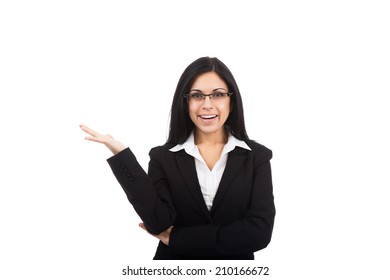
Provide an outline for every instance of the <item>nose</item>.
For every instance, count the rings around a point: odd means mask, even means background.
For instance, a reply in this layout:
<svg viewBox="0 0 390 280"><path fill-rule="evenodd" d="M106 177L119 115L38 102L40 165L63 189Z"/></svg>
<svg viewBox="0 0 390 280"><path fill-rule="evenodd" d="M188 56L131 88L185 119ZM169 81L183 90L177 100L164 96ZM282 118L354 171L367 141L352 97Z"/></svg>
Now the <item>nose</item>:
<svg viewBox="0 0 390 280"><path fill-rule="evenodd" d="M212 108L212 100L210 96L204 96L203 104L203 108L207 108L208 109Z"/></svg>

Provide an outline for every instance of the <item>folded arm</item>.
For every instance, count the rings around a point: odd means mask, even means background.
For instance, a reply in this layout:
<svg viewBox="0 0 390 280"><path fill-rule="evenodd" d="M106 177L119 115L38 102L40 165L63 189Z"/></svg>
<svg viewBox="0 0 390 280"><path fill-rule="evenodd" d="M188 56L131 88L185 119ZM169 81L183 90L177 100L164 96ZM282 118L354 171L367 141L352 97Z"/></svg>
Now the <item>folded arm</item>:
<svg viewBox="0 0 390 280"><path fill-rule="evenodd" d="M173 227L170 237L169 247L177 254L197 256L214 256L231 255L251 253L257 251L266 247L270 242L272 233L275 213L274 201L273 197L270 162L268 160L256 168L253 183L251 202L247 211L244 217L228 225L223 226L213 225L206 225L186 227L177 226Z"/></svg>

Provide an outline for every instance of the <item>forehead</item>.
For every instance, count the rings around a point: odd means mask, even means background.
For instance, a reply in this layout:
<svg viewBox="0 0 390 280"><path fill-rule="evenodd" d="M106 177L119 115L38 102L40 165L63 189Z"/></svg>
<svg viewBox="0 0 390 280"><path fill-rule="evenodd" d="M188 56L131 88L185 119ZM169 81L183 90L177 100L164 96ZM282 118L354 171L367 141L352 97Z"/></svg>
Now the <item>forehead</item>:
<svg viewBox="0 0 390 280"><path fill-rule="evenodd" d="M198 76L194 81L192 85L191 89L197 89L202 91L206 91L213 90L217 88L222 88L226 90L228 90L228 89L227 85L223 79L221 79L219 75L214 72L207 72Z"/></svg>

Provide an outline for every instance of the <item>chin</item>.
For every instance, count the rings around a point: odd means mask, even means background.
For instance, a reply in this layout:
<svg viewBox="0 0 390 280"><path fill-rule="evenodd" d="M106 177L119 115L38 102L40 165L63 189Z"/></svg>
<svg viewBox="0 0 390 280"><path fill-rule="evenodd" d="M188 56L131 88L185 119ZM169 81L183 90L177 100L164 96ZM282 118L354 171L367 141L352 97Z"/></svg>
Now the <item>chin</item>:
<svg viewBox="0 0 390 280"><path fill-rule="evenodd" d="M197 127L197 130L200 132L207 134L216 133L222 130L224 130L223 126L221 127Z"/></svg>

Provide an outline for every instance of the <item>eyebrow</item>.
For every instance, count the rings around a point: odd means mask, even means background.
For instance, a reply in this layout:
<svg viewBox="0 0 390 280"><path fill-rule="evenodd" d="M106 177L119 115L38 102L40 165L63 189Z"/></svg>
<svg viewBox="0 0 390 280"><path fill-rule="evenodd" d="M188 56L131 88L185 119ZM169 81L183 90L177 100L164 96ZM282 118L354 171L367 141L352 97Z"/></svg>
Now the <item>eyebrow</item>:
<svg viewBox="0 0 390 280"><path fill-rule="evenodd" d="M222 90L227 91L226 89L222 88L215 88L215 90L214 88L212 92L214 92L218 90ZM190 92L194 91L201 92L203 92L199 89L191 89Z"/></svg>

